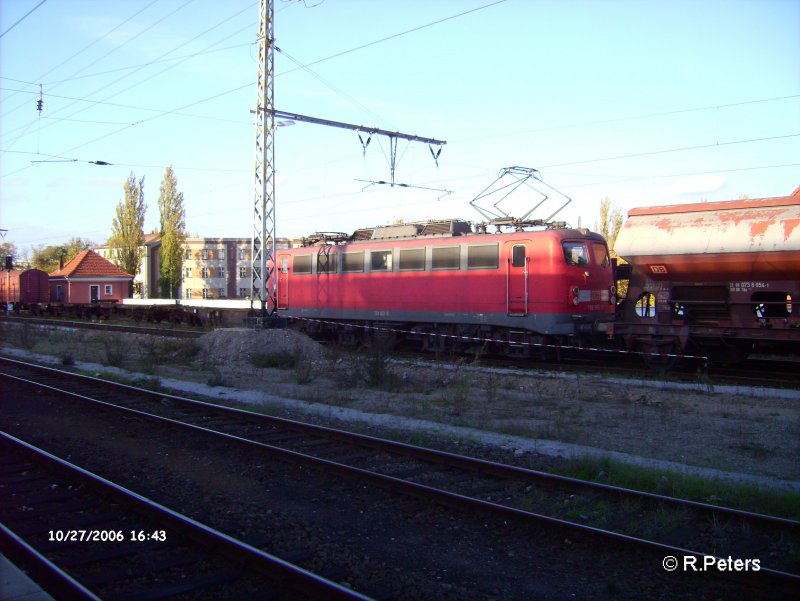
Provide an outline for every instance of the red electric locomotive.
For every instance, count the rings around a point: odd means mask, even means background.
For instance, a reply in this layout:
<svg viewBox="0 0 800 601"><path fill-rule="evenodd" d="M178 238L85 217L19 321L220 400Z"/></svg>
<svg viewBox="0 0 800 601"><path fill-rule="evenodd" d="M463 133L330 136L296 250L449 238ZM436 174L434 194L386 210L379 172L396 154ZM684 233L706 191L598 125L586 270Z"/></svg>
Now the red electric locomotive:
<svg viewBox="0 0 800 601"><path fill-rule="evenodd" d="M276 250L277 304L280 315L306 320L307 328L317 335L337 324L378 325L416 337L426 349L463 348L464 340L492 340L509 354L526 355L550 343L581 344L599 336L606 338L612 334L615 302L613 275L605 239L585 229L550 229L490 234L475 232L467 221L453 220L393 225L360 230L353 235L315 235L303 247ZM337 328L338 338L348 338L358 332L357 328Z"/></svg>

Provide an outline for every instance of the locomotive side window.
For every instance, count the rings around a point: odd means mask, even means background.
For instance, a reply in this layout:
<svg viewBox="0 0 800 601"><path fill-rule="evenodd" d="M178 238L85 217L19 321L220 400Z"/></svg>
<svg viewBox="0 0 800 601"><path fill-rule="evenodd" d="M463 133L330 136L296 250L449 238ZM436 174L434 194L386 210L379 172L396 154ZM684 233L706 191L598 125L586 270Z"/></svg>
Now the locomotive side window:
<svg viewBox="0 0 800 601"><path fill-rule="evenodd" d="M398 266L400 271L420 271L425 269L425 249L399 249L399 264Z"/></svg>
<svg viewBox="0 0 800 601"><path fill-rule="evenodd" d="M566 241L562 243L565 260L568 265L577 266L583 266L588 264L588 257L587 250L583 242L574 242Z"/></svg>
<svg viewBox="0 0 800 601"><path fill-rule="evenodd" d="M524 267L526 263L526 253L524 245L516 245L512 247L512 254L511 261L512 267Z"/></svg>
<svg viewBox="0 0 800 601"><path fill-rule="evenodd" d="M392 271L392 250L387 250L385 251L372 251L370 254L371 271Z"/></svg>
<svg viewBox="0 0 800 601"><path fill-rule="evenodd" d="M460 268L460 247L432 247L432 269L437 270L456 270Z"/></svg>
<svg viewBox="0 0 800 601"><path fill-rule="evenodd" d="M364 272L364 251L359 251L357 252L346 252L342 254L342 271L347 273Z"/></svg>
<svg viewBox="0 0 800 601"><path fill-rule="evenodd" d="M468 246L467 251L467 269L494 268L498 268L499 264L499 246L496 244L488 244L486 245L480 245Z"/></svg>
<svg viewBox="0 0 800 601"><path fill-rule="evenodd" d="M281 271L284 275L288 273L288 257L286 256L282 256L281 259ZM245 275L246 273L246 268L240 268L240 277L245 277L241 270L245 270Z"/></svg>
<svg viewBox="0 0 800 601"><path fill-rule="evenodd" d="M295 255L293 258L293 270L295 274L310 274L312 271L312 255Z"/></svg>
<svg viewBox="0 0 800 601"><path fill-rule="evenodd" d="M594 257L594 263L603 267L607 267L610 265L610 261L606 245L598 242L595 242L591 244L593 259Z"/></svg>
<svg viewBox="0 0 800 601"><path fill-rule="evenodd" d="M337 273L338 269L337 268L337 253L331 252L329 253L322 253L317 255L317 274L332 273Z"/></svg>

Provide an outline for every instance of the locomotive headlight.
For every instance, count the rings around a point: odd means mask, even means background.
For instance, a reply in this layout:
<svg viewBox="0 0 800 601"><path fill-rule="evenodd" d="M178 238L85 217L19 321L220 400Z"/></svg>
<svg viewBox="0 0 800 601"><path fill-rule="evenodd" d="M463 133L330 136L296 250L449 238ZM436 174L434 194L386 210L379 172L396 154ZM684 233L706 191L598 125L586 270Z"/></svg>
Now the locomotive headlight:
<svg viewBox="0 0 800 601"><path fill-rule="evenodd" d="M615 304L616 302L616 298L617 290L616 286L612 284L609 288L609 299L608 299L610 304Z"/></svg>
<svg viewBox="0 0 800 601"><path fill-rule="evenodd" d="M571 301L574 306L578 305L580 301L580 290L577 286L573 286L570 290Z"/></svg>

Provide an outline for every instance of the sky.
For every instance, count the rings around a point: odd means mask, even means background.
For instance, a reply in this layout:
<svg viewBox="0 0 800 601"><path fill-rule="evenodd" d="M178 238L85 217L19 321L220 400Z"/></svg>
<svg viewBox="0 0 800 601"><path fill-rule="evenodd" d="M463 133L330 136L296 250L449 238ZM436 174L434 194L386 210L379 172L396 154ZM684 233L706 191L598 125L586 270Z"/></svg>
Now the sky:
<svg viewBox="0 0 800 601"><path fill-rule="evenodd" d="M632 207L787 195L800 185L800 0L275 0L275 106L277 110L447 141L435 161L428 144L398 140L394 186L373 182L391 182L389 137L368 134L298 121L280 120L274 136L276 235L293 238L319 231L346 231L393 222L456 217L477 222L485 219L470 203L480 194L517 180L497 177L509 166L537 170L548 198L530 217L544 218L571 199L555 218L576 226L595 227L601 199L607 197L624 212ZM63 243L74 236L105 243L128 175L145 179L146 233L159 229L158 190L168 165L172 165L186 208L188 233L193 236L250 238L253 232L258 0L1 0L0 5L0 230L20 250ZM519 217L543 198L523 185L500 204L504 212ZM492 194L478 203L491 206L500 197Z"/></svg>

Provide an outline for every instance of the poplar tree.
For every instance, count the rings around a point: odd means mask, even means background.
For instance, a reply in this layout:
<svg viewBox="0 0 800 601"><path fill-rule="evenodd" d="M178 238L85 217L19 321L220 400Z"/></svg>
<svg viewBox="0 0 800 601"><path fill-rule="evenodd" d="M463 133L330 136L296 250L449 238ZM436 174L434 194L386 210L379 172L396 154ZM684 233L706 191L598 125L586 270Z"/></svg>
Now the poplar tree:
<svg viewBox="0 0 800 601"><path fill-rule="evenodd" d="M109 248L112 261L124 271L135 276L139 272L141 262L144 252L144 223L146 207L144 199L144 176L137 182L132 171L124 186L124 199L119 201L116 208L116 216L113 220L112 227L112 234L109 240Z"/></svg>
<svg viewBox="0 0 800 601"><path fill-rule="evenodd" d="M167 169L161 183L158 203L160 214L160 225L161 245L159 256L160 277L159 281L162 298L176 298L181 281L183 253L183 244L187 236L186 231L185 214L183 193L177 191L177 181L171 164Z"/></svg>
<svg viewBox="0 0 800 601"><path fill-rule="evenodd" d="M600 202L600 220L595 225L596 230L606 239L609 249L613 250L616 239L623 224L623 217L621 209L613 203L610 197L604 197Z"/></svg>

